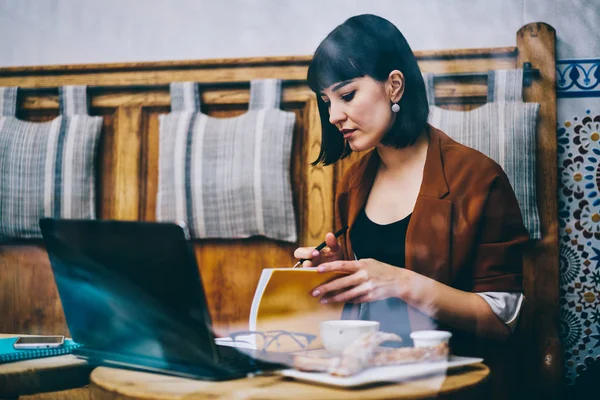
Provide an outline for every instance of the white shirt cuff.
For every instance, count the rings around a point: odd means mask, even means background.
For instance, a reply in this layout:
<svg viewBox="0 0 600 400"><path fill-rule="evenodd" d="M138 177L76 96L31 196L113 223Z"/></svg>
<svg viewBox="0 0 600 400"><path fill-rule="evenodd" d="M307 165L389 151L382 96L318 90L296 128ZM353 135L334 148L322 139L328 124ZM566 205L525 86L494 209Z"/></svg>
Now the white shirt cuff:
<svg viewBox="0 0 600 400"><path fill-rule="evenodd" d="M475 294L480 296L488 303L492 310L496 315L500 319L513 331L516 325L524 299L523 293L505 292L480 292Z"/></svg>

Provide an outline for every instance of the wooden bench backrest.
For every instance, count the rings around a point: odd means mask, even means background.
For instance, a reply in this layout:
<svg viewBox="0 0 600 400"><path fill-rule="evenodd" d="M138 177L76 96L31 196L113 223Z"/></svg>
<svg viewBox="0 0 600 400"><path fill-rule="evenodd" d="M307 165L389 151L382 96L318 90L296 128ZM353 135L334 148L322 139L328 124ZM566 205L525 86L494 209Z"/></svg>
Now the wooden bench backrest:
<svg viewBox="0 0 600 400"><path fill-rule="evenodd" d="M297 114L292 159L292 180L300 243L292 244L261 238L238 240L196 240L194 246L215 328L223 333L246 326L253 293L262 268L291 266L295 261L291 254L298 245L316 245L333 226L333 206L336 184L348 166L356 159L356 154L331 167L313 167L309 165L318 155L320 144L320 125L315 98L304 82L310 56L218 60L10 68L0 69L0 86L19 86L23 88L44 88L70 84L89 84L90 114L105 117L99 155L97 181L97 210L99 218L154 221L158 174L158 115L170 111L168 84L173 81L196 81L201 83L202 112L217 117L230 117L246 112L249 96L249 80L255 78L279 78L284 80L282 108ZM537 195L541 217L543 239L532 243L526 253L524 267L527 305L520 322L531 335L534 382L540 383L542 393L555 396L553 382L561 382L562 359L557 329L558 313L558 254L555 62L555 31L547 24L535 23L524 26L517 32L516 47L416 52L422 71L440 74L474 72L485 72L491 69L520 68L528 61L542 73L524 92L525 101L541 103L537 142ZM0 332L44 333L68 334L66 324L46 254L40 241L12 241L0 243ZM443 78L436 85L436 104L446 108L468 110L485 103L487 88L486 79ZM45 121L58 115L57 91L25 89L20 95L18 118L33 121Z"/></svg>

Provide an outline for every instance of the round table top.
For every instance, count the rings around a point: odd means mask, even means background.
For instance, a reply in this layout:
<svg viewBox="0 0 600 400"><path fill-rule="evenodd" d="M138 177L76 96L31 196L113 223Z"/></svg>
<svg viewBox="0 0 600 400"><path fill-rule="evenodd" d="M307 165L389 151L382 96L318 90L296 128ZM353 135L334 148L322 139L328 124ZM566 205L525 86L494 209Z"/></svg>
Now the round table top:
<svg viewBox="0 0 600 400"><path fill-rule="evenodd" d="M88 381L91 368L88 366L87 362L72 355L62 355L64 356L49 357L19 361L10 363L0 364L0 398L5 397L15 397L20 395L79 387L85 385ZM6 338L19 336L14 334L0 334L0 338Z"/></svg>
<svg viewBox="0 0 600 400"><path fill-rule="evenodd" d="M304 399L308 398L349 400L354 399L381 399L385 398L412 399L439 397L449 394L475 389L489 377L489 368L483 364L476 364L447 375L440 375L398 383L359 388L347 389L323 386L301 382L275 375L271 376L263 376L218 382L195 380L143 372L103 367L94 369L90 378L90 391L103 399L144 399L155 400L219 398L270 399Z"/></svg>

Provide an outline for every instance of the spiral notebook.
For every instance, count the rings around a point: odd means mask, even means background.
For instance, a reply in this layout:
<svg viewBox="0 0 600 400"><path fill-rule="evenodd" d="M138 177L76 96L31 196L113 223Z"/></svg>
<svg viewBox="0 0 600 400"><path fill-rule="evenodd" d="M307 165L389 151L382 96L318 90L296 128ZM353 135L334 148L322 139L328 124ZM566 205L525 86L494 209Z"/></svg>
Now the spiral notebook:
<svg viewBox="0 0 600 400"><path fill-rule="evenodd" d="M13 348L13 344L17 339L17 337L0 339L0 364L24 360L45 357L57 356L71 353L75 349L81 346L70 339L65 339L64 343L62 346L54 348L38 349L21 349L17 350Z"/></svg>

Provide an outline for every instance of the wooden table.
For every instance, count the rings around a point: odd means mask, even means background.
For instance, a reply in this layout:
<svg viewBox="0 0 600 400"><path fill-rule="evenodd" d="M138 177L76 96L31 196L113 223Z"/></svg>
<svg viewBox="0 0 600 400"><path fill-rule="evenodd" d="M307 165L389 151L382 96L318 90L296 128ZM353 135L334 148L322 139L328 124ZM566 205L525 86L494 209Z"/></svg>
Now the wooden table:
<svg viewBox="0 0 600 400"><path fill-rule="evenodd" d="M146 399L150 400L201 399L336 399L344 400L359 399L380 399L469 398L485 398L486 385L482 385L489 375L489 368L482 364L476 364L446 376L442 375L395 384L390 384L354 389L341 389L304 383L277 376L265 376L220 382L213 382L194 380L142 372L103 367L95 368L90 378L90 397L95 400L115 400Z"/></svg>
<svg viewBox="0 0 600 400"><path fill-rule="evenodd" d="M89 377L91 370L87 362L72 355L64 355L62 356L33 359L4 364L0 364L0 399L6 399L17 398L22 395L58 391L85 386L89 381ZM15 334L0 334L0 338L15 337ZM74 398L68 395L63 398Z"/></svg>

